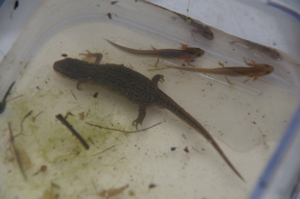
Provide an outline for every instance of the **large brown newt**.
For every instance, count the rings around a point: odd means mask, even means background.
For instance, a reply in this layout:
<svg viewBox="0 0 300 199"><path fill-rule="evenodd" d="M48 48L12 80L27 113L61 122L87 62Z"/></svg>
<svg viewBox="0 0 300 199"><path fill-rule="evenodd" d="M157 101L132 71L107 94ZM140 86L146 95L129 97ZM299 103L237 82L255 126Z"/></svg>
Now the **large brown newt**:
<svg viewBox="0 0 300 199"><path fill-rule="evenodd" d="M159 74L155 75L151 80L145 76L121 64L99 64L102 56L101 54L90 54L86 54L87 57L98 55L96 63L90 63L76 59L68 58L61 60L55 62L53 66L54 71L60 76L77 81L77 89L80 89L80 84L87 83L85 84L97 85L120 95L134 103L139 105L139 114L136 120L134 120L132 124L136 126L141 125L146 115L146 109L151 106L155 105L162 108L166 108L203 136L213 146L228 165L242 180L244 180L240 173L237 170L230 161L214 139L206 129L193 117L179 105L167 95L157 87L158 82L163 80L163 75Z"/></svg>
<svg viewBox="0 0 300 199"><path fill-rule="evenodd" d="M189 64L194 61L195 61L195 59L201 56L205 53L205 51L199 48L187 47L187 45L182 45L182 49L163 49L143 50L139 50L126 47L115 43L109 40L105 39L108 42L115 47L126 52L137 55L152 57L154 57L162 59L179 59L183 60Z"/></svg>
<svg viewBox="0 0 300 199"><path fill-rule="evenodd" d="M258 78L259 77L271 74L274 70L274 67L270 65L266 64L259 64L253 61L248 63L244 57L244 61L246 65L251 66L249 67L236 66L234 67L225 67L223 63L219 62L219 65L223 66L221 67L223 68L200 68L186 67L168 66L163 68L153 69L149 69L152 70L157 70L170 69L170 68L187 71L203 73L209 74L220 75L228 76L239 77L245 76L250 77L243 82L245 82L253 78L253 80L257 80ZM232 84L228 79L226 80L231 84Z"/></svg>

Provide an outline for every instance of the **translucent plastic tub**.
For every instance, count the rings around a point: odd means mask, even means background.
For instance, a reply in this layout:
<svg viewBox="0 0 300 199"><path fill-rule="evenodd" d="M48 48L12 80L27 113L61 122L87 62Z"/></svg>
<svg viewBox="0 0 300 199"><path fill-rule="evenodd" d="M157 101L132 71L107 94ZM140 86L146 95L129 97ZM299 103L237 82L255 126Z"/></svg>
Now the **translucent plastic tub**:
<svg viewBox="0 0 300 199"><path fill-rule="evenodd" d="M21 96L8 102L5 111L0 115L1 135L1 198L43 198L60 196L58 198L96 198L102 197L139 198L246 198L250 193L293 116L299 101L299 64L287 54L279 51L280 59L274 59L258 50L248 49L243 40L211 27L215 39L210 40L191 32L192 28L189 24L174 13L147 3L125 0L115 3L107 1L59 1L51 0L42 2L34 12L15 43L3 59L0 66L0 89L2 97L12 81L17 80L9 97ZM198 133L186 125L169 111L155 107L149 108L142 129L159 122L163 123L146 131L133 134L110 131L89 126L86 122L120 130L133 131L132 121L136 119L139 107L113 93L104 90L96 86L83 85L84 91L77 90L75 82L57 76L53 69L53 63L66 57L81 59L80 53L86 53L86 50L103 54L102 63L110 63L123 64L151 78L156 74L163 74L165 79L163 84L159 83L158 87L194 117L211 133L225 153L247 182L241 181L232 171L210 144ZM255 81L244 82L247 77L229 77L234 86L230 86L223 75L209 75L173 70L147 71L154 68L156 58L137 56L118 50L103 39L105 38L127 47L138 49L179 49L182 43L205 50L205 54L192 63L198 67L207 68L217 68L221 62L228 66L245 66L243 59L271 65L275 68L274 72ZM90 146L87 151L67 128L56 119L57 114L65 115L69 112L73 114L66 118L87 142ZM22 134L15 137L15 146L21 151L23 175L18 165L10 140L8 122L11 124L13 135ZM182 61L164 60L159 62L158 67L162 67L166 64L182 65Z"/></svg>

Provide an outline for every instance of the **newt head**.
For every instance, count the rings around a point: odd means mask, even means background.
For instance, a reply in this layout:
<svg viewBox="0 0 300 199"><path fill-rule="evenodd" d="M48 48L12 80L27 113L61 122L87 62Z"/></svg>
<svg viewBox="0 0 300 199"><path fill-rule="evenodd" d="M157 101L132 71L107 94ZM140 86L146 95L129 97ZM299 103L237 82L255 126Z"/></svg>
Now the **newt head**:
<svg viewBox="0 0 300 199"><path fill-rule="evenodd" d="M185 51L194 56L194 58L197 58L205 54L205 51L200 48L188 47L188 45L186 44L182 44L181 42L181 49Z"/></svg>
<svg viewBox="0 0 300 199"><path fill-rule="evenodd" d="M256 76L264 76L270 74L274 71L274 67L270 65L266 64L257 64L255 67L259 69L261 72L258 74L261 74Z"/></svg>
<svg viewBox="0 0 300 199"><path fill-rule="evenodd" d="M252 75L257 77L261 76L264 76L270 74L275 70L273 66L266 64L259 64L252 60L251 62L247 62L247 61L244 57L243 60L244 58L244 63L249 66L253 68L255 70L253 71L254 75ZM249 74L248 76L250 76Z"/></svg>
<svg viewBox="0 0 300 199"><path fill-rule="evenodd" d="M192 55L196 56L194 57L197 58L201 56L204 55L205 51L199 48L186 48L185 51Z"/></svg>
<svg viewBox="0 0 300 199"><path fill-rule="evenodd" d="M189 45L185 44L180 44L182 45L181 49L185 51L186 53L187 51L187 55L182 56L181 59L182 59L187 62L191 62L195 61L195 59L202 56L205 52L205 51L199 48L192 48L187 46Z"/></svg>
<svg viewBox="0 0 300 199"><path fill-rule="evenodd" d="M57 74L58 75L62 77L74 80L78 80L81 76L85 74L85 70L83 64L84 62L83 62L79 60L70 58L68 58L61 60L57 61L53 64L53 68L54 70Z"/></svg>

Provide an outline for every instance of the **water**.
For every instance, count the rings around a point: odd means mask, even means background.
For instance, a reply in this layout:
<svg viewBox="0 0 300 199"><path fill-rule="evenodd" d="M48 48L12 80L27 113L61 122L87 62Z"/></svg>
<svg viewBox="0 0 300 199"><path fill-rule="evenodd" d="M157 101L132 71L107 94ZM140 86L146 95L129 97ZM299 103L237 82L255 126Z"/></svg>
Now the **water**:
<svg viewBox="0 0 300 199"><path fill-rule="evenodd" d="M273 75L261 78L254 82L242 83L245 78L229 79L241 85L241 89L220 83L219 79L224 82L224 78L212 76L213 80L195 73L181 72L176 70L148 71L154 67L156 59L136 56L120 51L106 42L103 38L109 39L122 45L138 49L165 48L179 48L182 41L165 34L158 34L153 29L149 31L148 24L143 27L122 18L121 13L116 13L110 21L104 14L97 18L93 15L72 21L48 32L30 52L34 52L26 68L22 70L10 97L24 95L7 103L6 111L0 116L1 134L1 198L11 198L17 196L24 198L44 198L57 195L62 198L99 198L99 193L104 190L115 189L129 185L121 194L125 199L133 196L145 198L193 198L245 198L258 178L290 120L299 100L294 92ZM114 63L123 64L141 73L150 78L158 73L163 74L166 80L163 84L159 83L159 88L173 99L199 121L213 136L229 158L245 179L246 184L238 178L203 137L187 126L169 111L155 107L149 108L142 129L162 121L163 123L156 127L140 133L128 134L100 129L89 126L85 122L122 130L132 131L136 129L131 124L138 116L138 106L114 94L95 86L83 85L84 91L77 90L75 82L57 76L52 67L54 62L63 58L62 53L72 58L81 59L86 50L103 54L102 63ZM15 138L15 144L29 159L24 164L27 181L24 180L10 146L7 121L11 123L13 135L21 133L21 122L23 127L23 133ZM91 147L86 151L76 138L54 116L58 114L65 115L69 112L73 114L67 117L68 121L87 142ZM209 48L206 55L196 60L195 65L207 66L220 60ZM32 110L32 114L22 122L25 115ZM40 171L41 166L47 166L46 172ZM169 62L161 61L159 67ZM150 183L157 186L150 189ZM188 146L189 153L183 151ZM92 96L98 91L98 97ZM177 147L172 152L171 147ZM251 90L247 93L248 86Z"/></svg>

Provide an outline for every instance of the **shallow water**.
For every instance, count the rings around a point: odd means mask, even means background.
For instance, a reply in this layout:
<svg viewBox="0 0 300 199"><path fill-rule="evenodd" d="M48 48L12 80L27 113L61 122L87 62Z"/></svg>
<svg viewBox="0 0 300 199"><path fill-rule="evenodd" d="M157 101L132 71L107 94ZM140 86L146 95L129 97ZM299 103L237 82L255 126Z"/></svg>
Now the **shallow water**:
<svg viewBox="0 0 300 199"><path fill-rule="evenodd" d="M181 72L176 70L148 71L154 67L156 59L136 56L120 51L106 42L103 38L109 39L122 45L138 49L165 48L180 48L180 42L125 21L115 15L111 21L105 15L100 19L92 17L87 18L82 22L72 22L56 32L52 32L39 43L38 49L20 76L10 96L24 95L7 103L6 112L0 116L1 134L1 198L10 198L17 196L24 198L44 198L49 192L62 198L99 198L98 194L103 190L116 189L128 184L129 188L122 193L122 197L127 198L133 195L139 198L165 197L170 198L222 198L245 198L251 189L289 122L297 105L298 97L272 74L257 81L250 81L243 85L244 78L230 79L242 85L242 89L226 85L195 73ZM75 82L57 76L52 67L54 62L63 58L62 53L72 58L81 59L86 50L103 53L102 63L114 63L123 64L141 73L150 78L158 73L163 74L165 79L163 84L159 83L159 88L167 94L192 115L211 133L229 158L245 179L246 184L238 178L203 137L187 126L169 111L155 107L149 108L141 129L160 122L164 123L147 131L133 134L126 134L88 126L85 122L123 130L135 130L131 124L138 116L138 106L133 104L114 94L95 86L83 85L84 91L77 90ZM11 122L14 136L20 133L23 118L31 109L33 114L23 121L23 134L15 138L16 146L23 149L30 159L26 171L27 181L24 180L13 154L9 148L9 134L7 122ZM67 112L71 112L67 119L89 144L90 150L85 150L75 137L54 116L60 113L64 116ZM193 64L204 66L218 63L219 59L212 53L207 53ZM38 172L42 165L48 166L45 172ZM160 60L159 67L170 62ZM247 92L248 87L260 92ZM155 188L149 188L149 184L156 184ZM189 153L183 151L188 146ZM98 91L98 97L92 97ZM173 152L170 147L177 147Z"/></svg>

